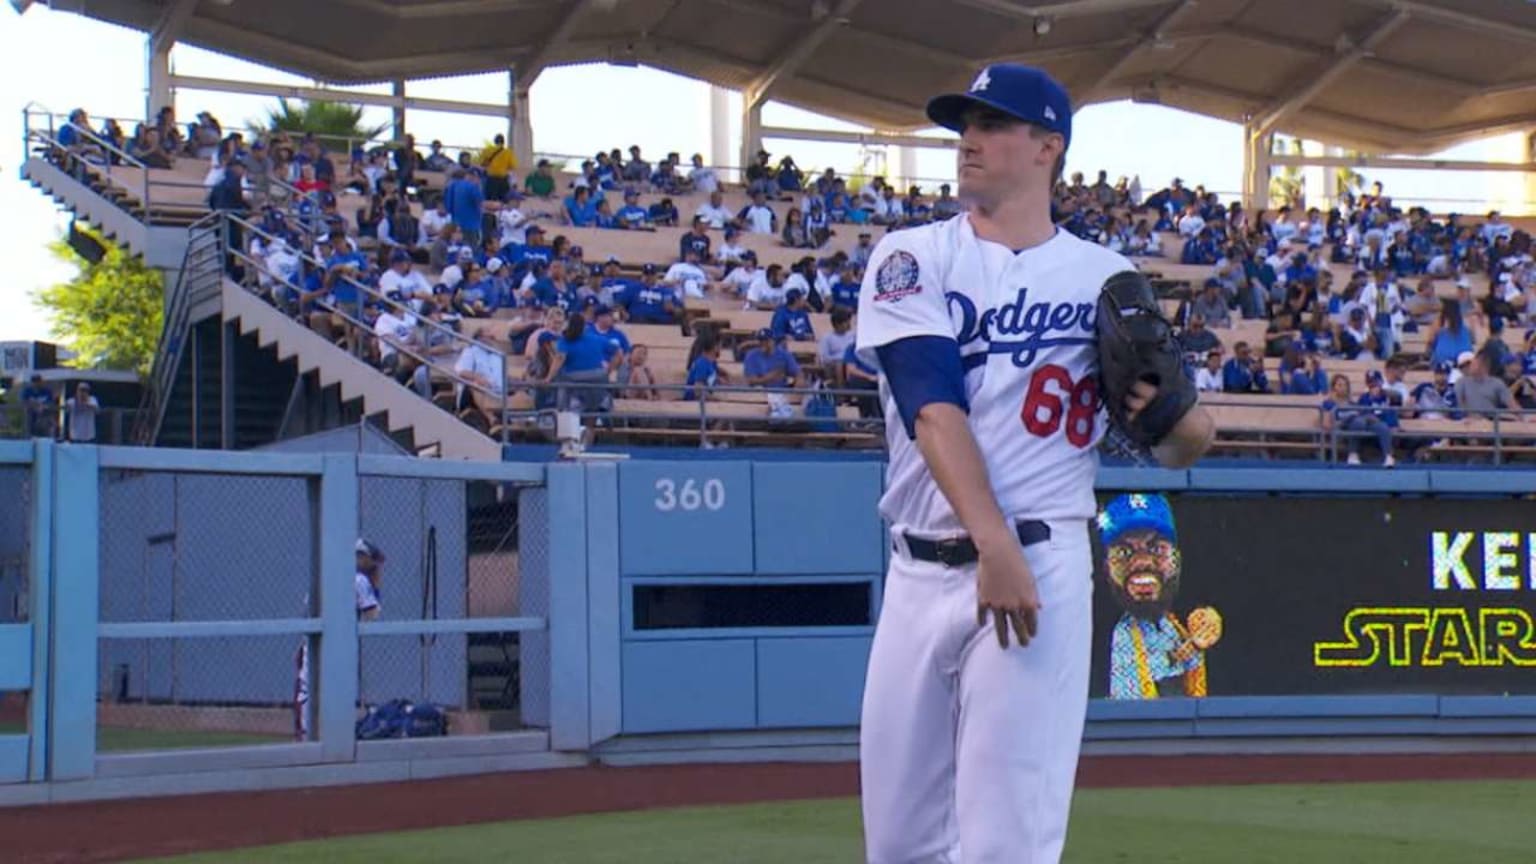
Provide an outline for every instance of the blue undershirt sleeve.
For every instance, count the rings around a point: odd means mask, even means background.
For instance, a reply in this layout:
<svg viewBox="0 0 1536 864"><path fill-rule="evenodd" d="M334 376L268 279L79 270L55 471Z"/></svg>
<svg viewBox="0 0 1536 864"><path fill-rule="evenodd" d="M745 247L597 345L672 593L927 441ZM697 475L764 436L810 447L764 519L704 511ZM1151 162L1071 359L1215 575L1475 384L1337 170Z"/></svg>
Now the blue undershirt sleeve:
<svg viewBox="0 0 1536 864"><path fill-rule="evenodd" d="M908 437L915 438L915 423L921 409L928 404L940 403L954 404L967 413L969 409L959 345L954 338L925 335L908 337L875 348L876 352Z"/></svg>

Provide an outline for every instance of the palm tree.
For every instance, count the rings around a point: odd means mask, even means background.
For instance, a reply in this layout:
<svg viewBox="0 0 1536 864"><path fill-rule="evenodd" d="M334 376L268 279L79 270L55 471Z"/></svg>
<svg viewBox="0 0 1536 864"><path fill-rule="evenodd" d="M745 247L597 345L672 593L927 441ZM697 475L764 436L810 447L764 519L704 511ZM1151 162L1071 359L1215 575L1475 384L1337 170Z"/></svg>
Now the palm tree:
<svg viewBox="0 0 1536 864"><path fill-rule="evenodd" d="M370 127L362 124L363 109L359 106L327 101L306 101L292 102L285 98L280 98L278 107L269 111L264 127L271 132L283 131L293 134L311 134L323 141L334 143L345 141L363 142L373 139L389 128L389 123Z"/></svg>
<svg viewBox="0 0 1536 864"><path fill-rule="evenodd" d="M1341 199L1353 190L1364 189L1367 184L1366 178L1350 166L1340 166L1335 169L1334 176L1334 195L1335 201ZM1355 150L1343 150L1340 155L1346 158L1353 159L1361 158L1367 155Z"/></svg>
<svg viewBox="0 0 1536 864"><path fill-rule="evenodd" d="M1270 207L1275 208L1283 206L1297 206L1301 203L1303 192L1303 180L1301 168L1295 165L1287 165L1271 177L1269 187ZM1274 144L1275 152L1279 155L1285 155L1286 149L1285 142L1277 137ZM1294 142L1294 153L1299 156L1304 154L1303 142L1297 138Z"/></svg>

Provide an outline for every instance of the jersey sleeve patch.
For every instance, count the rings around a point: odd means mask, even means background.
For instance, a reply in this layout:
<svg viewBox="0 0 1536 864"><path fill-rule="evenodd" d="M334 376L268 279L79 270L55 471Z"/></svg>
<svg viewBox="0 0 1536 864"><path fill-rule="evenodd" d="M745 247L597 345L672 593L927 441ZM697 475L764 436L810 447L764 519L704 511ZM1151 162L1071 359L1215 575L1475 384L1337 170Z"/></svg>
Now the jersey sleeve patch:
<svg viewBox="0 0 1536 864"><path fill-rule="evenodd" d="M897 303L905 298L922 292L921 275L921 268L915 256L905 250L897 250L883 261L876 272L874 303Z"/></svg>
<svg viewBox="0 0 1536 864"><path fill-rule="evenodd" d="M877 245L865 274L859 296L856 332L857 354L863 362L876 369L880 368L877 348L909 337L930 336L955 339L956 332L950 317L941 275L931 256L923 247L928 238L925 231L914 230L885 235Z"/></svg>

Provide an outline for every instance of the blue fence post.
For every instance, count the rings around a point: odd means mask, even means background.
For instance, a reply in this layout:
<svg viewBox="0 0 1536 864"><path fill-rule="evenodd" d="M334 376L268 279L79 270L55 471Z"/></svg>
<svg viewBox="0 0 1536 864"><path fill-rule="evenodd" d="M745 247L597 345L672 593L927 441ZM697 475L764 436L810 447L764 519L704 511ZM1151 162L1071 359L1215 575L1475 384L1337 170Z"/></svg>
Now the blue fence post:
<svg viewBox="0 0 1536 864"><path fill-rule="evenodd" d="M585 468L579 464L550 465L547 474L549 549L548 581L549 605L548 619L550 663L550 737L553 750L586 750L589 745L589 702L586 501Z"/></svg>
<svg viewBox="0 0 1536 864"><path fill-rule="evenodd" d="M621 732L621 633L623 625L621 611L618 470L616 465L595 463L586 466L587 576L589 708L588 746L616 736Z"/></svg>
<svg viewBox="0 0 1536 864"><path fill-rule="evenodd" d="M41 781L47 778L49 733L48 712L52 691L49 677L51 644L53 565L54 454L55 446L51 440L35 438L33 462L31 467L32 507L30 515L30 558L29 562L30 620L33 638L32 653L32 680L28 706L30 739L28 781Z"/></svg>
<svg viewBox="0 0 1536 864"><path fill-rule="evenodd" d="M53 781L83 779L94 776L96 751L97 684L99 593L99 452L96 446L67 445L52 448L55 480L52 527L53 587L52 646L54 650L48 725L49 776Z"/></svg>
<svg viewBox="0 0 1536 864"><path fill-rule="evenodd" d="M323 760L337 762L353 761L356 753L355 727L359 680L359 652L354 583L356 571L355 548L359 525L358 506L359 486L356 457L343 454L327 454L324 458L320 489L319 591L322 632L319 642L318 689L311 683L311 698L318 698L318 728Z"/></svg>

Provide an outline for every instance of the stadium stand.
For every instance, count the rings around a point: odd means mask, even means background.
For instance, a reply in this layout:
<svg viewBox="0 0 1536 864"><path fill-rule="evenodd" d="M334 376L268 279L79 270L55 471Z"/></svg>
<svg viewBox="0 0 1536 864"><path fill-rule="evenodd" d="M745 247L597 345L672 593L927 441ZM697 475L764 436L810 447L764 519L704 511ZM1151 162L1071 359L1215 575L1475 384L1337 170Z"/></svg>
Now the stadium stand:
<svg viewBox="0 0 1536 864"><path fill-rule="evenodd" d="M847 380L832 311L853 303L869 248L882 234L950 217L960 209L947 186L931 197L915 186L902 194L878 178L854 188L831 169L806 174L789 158L750 167L743 185L724 184L697 154L687 170L676 152L653 164L615 148L570 165L545 160L507 180L487 173L498 148L449 156L437 141L424 158L411 141L333 149L311 136L226 134L206 112L182 131L171 114L135 126L130 140L115 119L95 132L82 109L32 144L131 212L169 226L189 225L212 209L241 217L240 254L228 274L309 328L495 438L541 440L551 425L540 413L572 401L592 417L601 440L879 446L866 394L833 390ZM1379 458L1523 459L1536 451L1536 388L1536 307L1530 237L1494 212L1481 221L1396 207L1379 185L1327 212L1299 207L1252 213L1180 180L1144 196L1139 179L1111 185L1103 171L1091 185L1078 173L1058 184L1053 204L1061 228L1125 254L1153 276L1186 343L1190 376L1210 364L1203 393L1220 425L1219 449L1250 456L1336 458L1360 439L1395 442ZM792 392L773 392L747 370L779 343L792 366ZM505 380L489 383L474 365L483 354ZM560 330L576 316L587 320L587 330ZM696 363L717 346L719 363ZM1339 377L1352 395L1330 393Z"/></svg>

